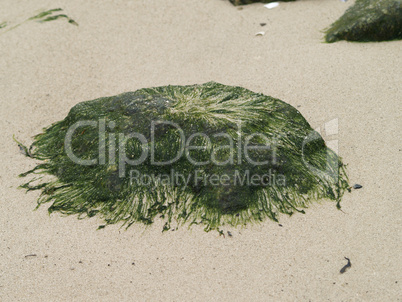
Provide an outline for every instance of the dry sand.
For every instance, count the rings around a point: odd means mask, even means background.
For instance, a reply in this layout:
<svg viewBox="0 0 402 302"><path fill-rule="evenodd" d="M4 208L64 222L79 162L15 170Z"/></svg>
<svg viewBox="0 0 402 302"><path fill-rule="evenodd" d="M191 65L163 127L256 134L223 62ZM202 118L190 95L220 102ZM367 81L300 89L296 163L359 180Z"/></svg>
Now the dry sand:
<svg viewBox="0 0 402 302"><path fill-rule="evenodd" d="M338 0L303 0L292 3L283 3L271 11L256 3L239 10L224 0L191 0L77 1L3 0L0 4L0 21L18 21L31 16L39 9L61 8L80 25L76 27L62 20L41 24L27 23L0 36L1 159L0 264L0 301L291 301L401 301L401 148L401 42L324 44L322 30L339 17L352 2L344 3ZM328 121L339 119L339 134L324 137L327 141L338 140L340 154L347 164L351 183L359 183L364 187L344 196L340 212L332 201L313 205L304 214L296 214L291 217L281 216L282 227L271 221L241 229L230 229L234 237L219 237L216 232L205 233L200 226L161 234L162 225L158 222L146 229L137 224L126 231L114 225L96 232L101 221L95 218L78 221L75 217L48 216L46 205L33 212L38 192L25 193L17 188L23 181L16 176L34 166L34 162L21 155L12 139L13 134L27 144L45 126L64 118L72 106L82 101L152 86L203 83L212 80L230 85L236 85L279 98L298 108L313 127L320 127ZM346 262L344 255L352 260L352 266L344 275L338 272ZM265 36L254 36L261 30L266 32Z"/></svg>

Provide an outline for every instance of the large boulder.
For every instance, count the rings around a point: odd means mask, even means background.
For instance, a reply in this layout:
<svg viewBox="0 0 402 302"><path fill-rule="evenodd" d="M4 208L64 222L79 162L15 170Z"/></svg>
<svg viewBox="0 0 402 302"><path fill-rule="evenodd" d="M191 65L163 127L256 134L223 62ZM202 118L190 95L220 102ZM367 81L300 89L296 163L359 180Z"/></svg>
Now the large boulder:
<svg viewBox="0 0 402 302"><path fill-rule="evenodd" d="M241 88L211 82L200 85L155 87L79 103L72 108L65 119L55 123L36 136L31 148L22 147L26 155L42 162L21 176L32 174L50 175L52 177L36 178L21 186L28 190L41 190L38 204L51 203L48 211L85 216L100 216L108 225L123 221L128 226L135 222L152 223L157 216L166 220L165 229L169 229L171 222L204 224L206 230L218 229L225 224L236 226L261 221L265 218L276 220L278 213L291 214L296 211L300 212L312 202L324 198L339 202L348 185L344 167L340 158L328 148L320 135L314 131L297 109L280 100Z"/></svg>

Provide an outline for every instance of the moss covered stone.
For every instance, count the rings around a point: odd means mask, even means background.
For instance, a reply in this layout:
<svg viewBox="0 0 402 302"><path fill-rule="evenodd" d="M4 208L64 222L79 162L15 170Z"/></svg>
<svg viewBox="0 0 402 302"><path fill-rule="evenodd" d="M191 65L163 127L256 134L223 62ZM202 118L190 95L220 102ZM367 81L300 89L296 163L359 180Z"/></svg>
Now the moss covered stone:
<svg viewBox="0 0 402 302"><path fill-rule="evenodd" d="M269 218L276 221L278 213L291 214L322 198L327 198L338 203L348 186L344 168L340 158L331 150L327 148L321 136L313 130L297 109L279 100L241 88L210 82L201 85L169 86L144 89L80 103L73 107L65 119L55 123L36 136L30 148L22 147L26 155L40 161L36 167L20 176L33 175L31 180L21 186L26 189L42 191L37 204L50 203L49 212L57 211L66 214L77 214L81 217L98 215L108 224L120 222L128 226L136 222L151 224L157 216L165 221L165 231L173 224L204 224L205 230L218 229L227 224L233 226L256 222Z"/></svg>
<svg viewBox="0 0 402 302"><path fill-rule="evenodd" d="M356 0L356 3L352 6L333 24L327 29L325 38L326 42L335 42L341 40L366 42L371 41L381 41L398 39L402 39L402 0Z"/></svg>

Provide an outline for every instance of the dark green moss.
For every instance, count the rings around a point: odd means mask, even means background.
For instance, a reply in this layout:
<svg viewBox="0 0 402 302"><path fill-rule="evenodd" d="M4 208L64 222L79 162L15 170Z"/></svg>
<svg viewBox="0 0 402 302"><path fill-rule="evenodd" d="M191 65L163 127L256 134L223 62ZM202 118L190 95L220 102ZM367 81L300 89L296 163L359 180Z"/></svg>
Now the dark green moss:
<svg viewBox="0 0 402 302"><path fill-rule="evenodd" d="M151 224L157 216L166 220L164 230L169 229L171 223L204 224L205 230L218 229L226 224L234 226L261 221L267 218L277 220L278 213L292 214L296 211L301 212L309 203L324 198L339 202L348 185L344 167L340 159L332 150L328 149L320 135L314 131L300 113L293 107L279 100L238 87L227 86L213 82L200 85L156 87L80 103L73 107L65 119L52 125L41 134L36 136L31 148L21 147L25 155L44 162L21 176L49 174L50 178L35 178L22 186L27 190L42 190L38 204L51 203L49 212L57 211L66 214L77 214L81 217L101 216L108 225L122 221L127 227L136 222ZM131 161L140 159L147 151L154 150L153 158L150 153L135 165ZM174 161L163 165L157 164L175 158L181 149L184 153ZM83 160L97 159L95 163L84 164ZM141 177L150 177L150 182L138 181ZM137 138L126 139L132 133L138 133ZM69 150L81 161L73 160ZM71 134L71 145L65 142ZM87 121L74 129L74 125ZM157 120L165 123L154 124ZM257 181L250 181L254 176Z"/></svg>
<svg viewBox="0 0 402 302"><path fill-rule="evenodd" d="M352 6L334 23L326 31L325 41L331 43L341 40L367 42L372 41L382 41L398 39L402 39L402 0L356 0L356 3Z"/></svg>

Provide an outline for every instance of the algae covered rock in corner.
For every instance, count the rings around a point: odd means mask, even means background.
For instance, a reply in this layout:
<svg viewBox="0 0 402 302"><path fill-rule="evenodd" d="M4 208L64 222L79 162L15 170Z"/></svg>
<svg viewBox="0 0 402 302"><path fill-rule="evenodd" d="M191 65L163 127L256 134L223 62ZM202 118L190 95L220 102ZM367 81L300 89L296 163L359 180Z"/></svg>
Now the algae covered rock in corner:
<svg viewBox="0 0 402 302"><path fill-rule="evenodd" d="M356 3L352 6L334 23L326 31L325 41L331 43L341 40L367 42L370 41L382 41L398 39L402 39L402 0L356 0Z"/></svg>
<svg viewBox="0 0 402 302"><path fill-rule="evenodd" d="M21 186L28 190L41 190L39 204L50 203L49 212L59 212L65 214L77 214L81 217L101 217L107 225L122 222L128 226L136 222L150 225L156 218L165 220L164 230L169 229L170 224L203 224L206 231L228 225L234 226L271 219L276 220L279 213L291 214L296 211L300 212L311 203L323 198L339 202L348 185L343 163L336 153L329 149L320 135L314 131L298 110L280 100L239 87L228 86L213 82L200 85L170 86L148 88L80 103L73 107L65 119L55 123L36 136L31 148L22 147L25 155L40 161L36 167L20 176L33 175L33 179Z"/></svg>
<svg viewBox="0 0 402 302"><path fill-rule="evenodd" d="M259 2L262 3L267 3L279 1L284 2L288 2L295 1L297 0L229 0L232 4L236 6L250 4Z"/></svg>

